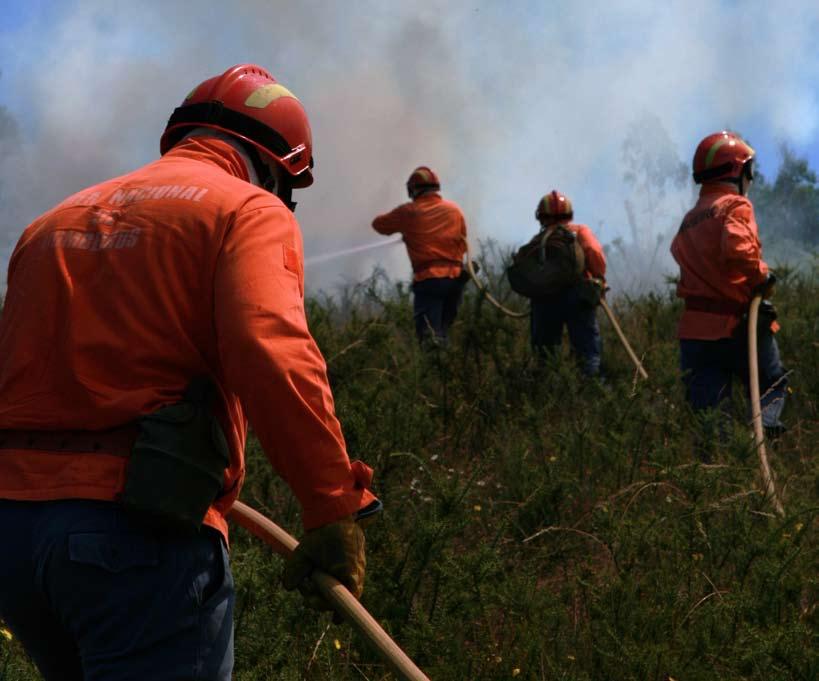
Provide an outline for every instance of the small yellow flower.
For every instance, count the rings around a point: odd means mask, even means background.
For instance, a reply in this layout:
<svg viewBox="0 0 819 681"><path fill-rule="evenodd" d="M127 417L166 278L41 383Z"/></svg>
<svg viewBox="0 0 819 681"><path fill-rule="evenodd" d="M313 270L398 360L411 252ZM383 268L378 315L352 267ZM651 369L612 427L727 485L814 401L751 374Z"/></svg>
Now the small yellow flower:
<svg viewBox="0 0 819 681"><path fill-rule="evenodd" d="M340 641L338 639L334 639L334 646L336 650L340 650L342 646Z"/></svg>
<svg viewBox="0 0 819 681"><path fill-rule="evenodd" d="M521 672L520 668L514 668L512 671L512 676L514 677L519 676Z"/></svg>
<svg viewBox="0 0 819 681"><path fill-rule="evenodd" d="M480 512L482 509L481 505L476 504L476 505L473 506L473 511L478 512Z"/></svg>
<svg viewBox="0 0 819 681"><path fill-rule="evenodd" d="M3 627L0 627L0 635L1 635L8 640L12 640L13 636L9 630Z"/></svg>
<svg viewBox="0 0 819 681"><path fill-rule="evenodd" d="M574 655L567 655L567 659L571 661L575 661L575 659L576 659Z"/></svg>
<svg viewBox="0 0 819 681"><path fill-rule="evenodd" d="M799 522L795 524L794 529L798 532L800 532L804 526L803 523Z"/></svg>
<svg viewBox="0 0 819 681"><path fill-rule="evenodd" d="M549 459L550 462L556 462L558 458L557 456L550 456Z"/></svg>

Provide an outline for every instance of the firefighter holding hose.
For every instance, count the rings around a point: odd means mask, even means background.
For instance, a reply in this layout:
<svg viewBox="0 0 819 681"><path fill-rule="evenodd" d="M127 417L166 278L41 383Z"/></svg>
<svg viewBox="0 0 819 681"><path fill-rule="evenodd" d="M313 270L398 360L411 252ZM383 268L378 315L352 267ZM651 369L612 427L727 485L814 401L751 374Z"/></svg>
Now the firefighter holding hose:
<svg viewBox="0 0 819 681"><path fill-rule="evenodd" d="M734 132L722 131L707 136L699 144L693 157L693 179L701 188L697 203L685 216L671 246L671 253L681 269L676 295L684 300L684 309L678 325L681 367L688 401L696 412L727 407L730 401L732 379L738 377L748 388L749 372L746 321L750 300L759 293L768 299L773 293L775 278L764 261L753 208L748 192L754 177L754 149ZM787 380L774 334L779 328L773 306L767 300L761 308L758 354L763 423L769 435L785 430L780 418L784 404Z"/></svg>
<svg viewBox="0 0 819 681"><path fill-rule="evenodd" d="M315 602L305 580L315 567L334 576L358 596L363 588L365 556L361 522L381 508L370 490L372 471L361 462L350 462L335 410L323 360L305 319L302 241L291 190L313 184L312 138L308 118L300 101L262 67L243 63L197 85L172 114L160 142L160 160L77 193L36 219L24 232L12 256L0 329L0 519L4 531L3 557L0 561L0 616L29 653L46 680L118 678L229 680L233 664L233 584L227 554L227 515L239 495L245 475L244 449L250 422L268 459L300 501L305 535L285 568L285 587L301 589Z"/></svg>

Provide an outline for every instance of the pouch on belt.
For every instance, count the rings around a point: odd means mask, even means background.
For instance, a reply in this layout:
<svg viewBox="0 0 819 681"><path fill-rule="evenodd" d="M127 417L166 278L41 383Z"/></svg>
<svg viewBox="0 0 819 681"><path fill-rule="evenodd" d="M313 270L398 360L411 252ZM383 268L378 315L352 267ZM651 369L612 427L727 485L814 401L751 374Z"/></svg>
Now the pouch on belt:
<svg viewBox="0 0 819 681"><path fill-rule="evenodd" d="M229 466L228 445L221 427L210 409L216 395L215 387L208 377L197 377L190 383L181 402L166 406L137 420L139 433L131 451L121 503L127 508L158 522L169 523L178 528L197 530L201 525L207 510L222 490L224 470Z"/></svg>

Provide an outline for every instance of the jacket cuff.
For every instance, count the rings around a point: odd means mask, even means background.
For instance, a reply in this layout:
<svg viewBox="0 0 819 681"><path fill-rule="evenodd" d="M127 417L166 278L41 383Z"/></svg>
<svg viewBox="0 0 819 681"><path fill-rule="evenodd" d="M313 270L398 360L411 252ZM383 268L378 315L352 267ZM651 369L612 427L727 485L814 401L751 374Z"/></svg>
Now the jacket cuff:
<svg viewBox="0 0 819 681"><path fill-rule="evenodd" d="M368 489L372 486L373 474L373 469L360 461L351 461L351 470L353 477L353 485L337 496L332 497L321 503L308 507L303 507L302 522L305 530L315 529L347 517L377 501L377 497Z"/></svg>

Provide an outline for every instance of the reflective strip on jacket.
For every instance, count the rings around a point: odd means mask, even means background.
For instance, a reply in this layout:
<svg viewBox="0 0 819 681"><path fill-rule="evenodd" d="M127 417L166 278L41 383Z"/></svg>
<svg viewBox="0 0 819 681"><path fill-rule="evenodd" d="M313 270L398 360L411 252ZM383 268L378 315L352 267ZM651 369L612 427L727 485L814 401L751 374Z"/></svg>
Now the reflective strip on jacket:
<svg viewBox="0 0 819 681"><path fill-rule="evenodd" d="M248 419L275 469L290 486L303 507L303 523L307 529L329 523L368 505L374 498L366 489L366 466L349 461L327 378L325 363L307 327L304 308L302 239L296 219L278 198L248 182L245 164L230 144L212 137L189 137L152 164L77 193L37 219L22 235L9 264L7 294L0 327L0 429L51 430L100 430L115 427L180 399L191 377L206 374L216 378L225 410L218 415L230 446L230 464L224 475L224 491L208 512L204 522L227 533L224 515L238 496L245 474L244 455ZM40 500L74 498L112 500L122 490L127 459L109 454L0 449L0 498Z"/></svg>
<svg viewBox="0 0 819 681"><path fill-rule="evenodd" d="M731 337L741 318L741 310L747 308L754 288L766 280L768 268L764 261L752 204L729 185L707 184L702 187L697 204L686 214L671 246L671 252L680 268L680 278L677 288L677 296L692 302L691 308L684 310L678 325L678 338L706 340L715 340ZM706 310L710 302L714 310Z"/></svg>
<svg viewBox="0 0 819 681"><path fill-rule="evenodd" d="M564 226L576 234L577 240L583 251L585 259L586 268L584 274L587 278L590 277L600 279L605 281L606 265L606 261L603 249L599 242L589 227L583 224L570 223Z"/></svg>
<svg viewBox="0 0 819 681"><path fill-rule="evenodd" d="M376 217L371 224L377 232L386 235L401 233L407 249L414 273L414 282L432 278L454 278L460 275L466 247L466 224L462 211L456 203L443 199L437 192L423 194L412 201L402 204L388 213Z"/></svg>

